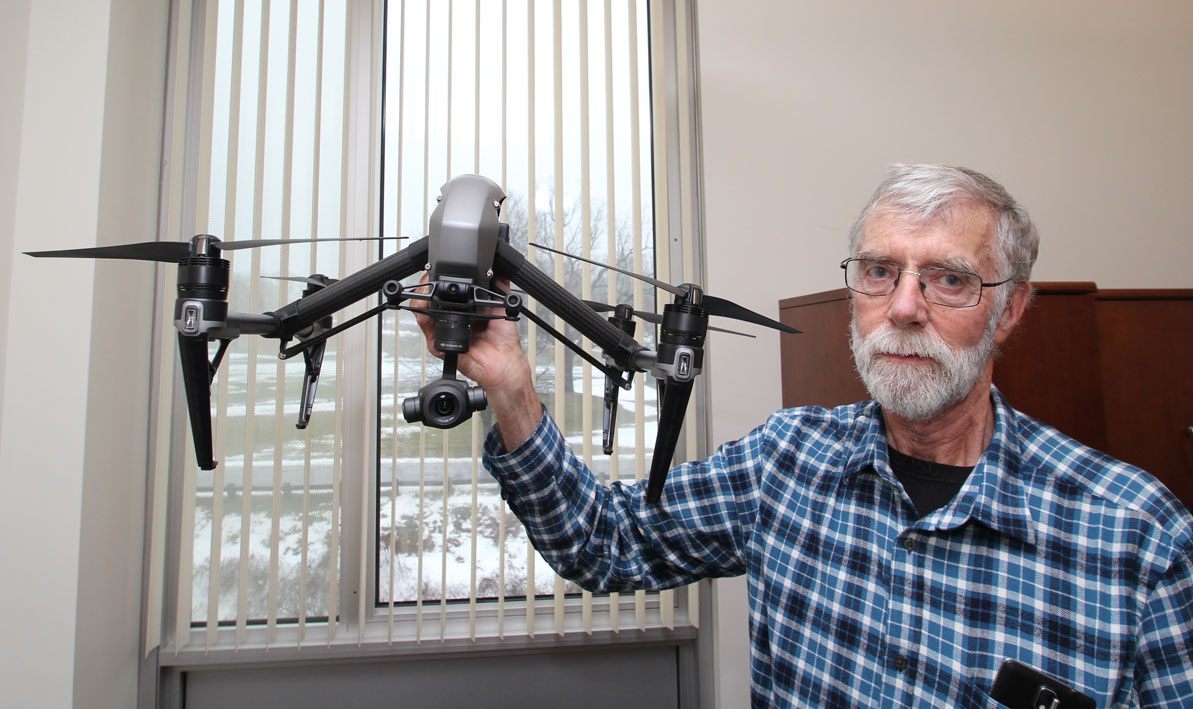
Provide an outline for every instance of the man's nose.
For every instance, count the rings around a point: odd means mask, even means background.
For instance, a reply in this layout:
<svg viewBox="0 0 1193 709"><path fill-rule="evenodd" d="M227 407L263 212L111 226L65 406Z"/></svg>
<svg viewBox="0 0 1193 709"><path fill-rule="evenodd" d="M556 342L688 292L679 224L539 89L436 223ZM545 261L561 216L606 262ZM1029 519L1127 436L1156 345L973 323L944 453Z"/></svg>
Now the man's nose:
<svg viewBox="0 0 1193 709"><path fill-rule="evenodd" d="M888 317L895 326L902 327L914 327L926 324L928 316L928 304L924 297L918 274L906 272L900 275L894 291L889 297Z"/></svg>

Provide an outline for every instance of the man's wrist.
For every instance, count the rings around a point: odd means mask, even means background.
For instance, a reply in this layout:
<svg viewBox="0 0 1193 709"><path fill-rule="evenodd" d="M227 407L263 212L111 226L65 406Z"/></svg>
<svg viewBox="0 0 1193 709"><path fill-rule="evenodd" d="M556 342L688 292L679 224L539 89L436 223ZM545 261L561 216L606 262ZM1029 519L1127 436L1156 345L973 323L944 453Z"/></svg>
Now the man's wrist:
<svg viewBox="0 0 1193 709"><path fill-rule="evenodd" d="M513 451L529 438L538 426L543 415L542 406L534 389L528 385L509 391L501 391L493 392L489 399L497 418L497 426L501 441L506 451Z"/></svg>

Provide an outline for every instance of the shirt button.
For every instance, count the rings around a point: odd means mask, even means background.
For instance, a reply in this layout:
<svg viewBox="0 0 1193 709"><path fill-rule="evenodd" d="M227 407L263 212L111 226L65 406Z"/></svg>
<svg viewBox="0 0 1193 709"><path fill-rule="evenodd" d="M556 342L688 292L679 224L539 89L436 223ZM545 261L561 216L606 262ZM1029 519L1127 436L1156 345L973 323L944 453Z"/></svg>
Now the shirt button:
<svg viewBox="0 0 1193 709"><path fill-rule="evenodd" d="M519 475L516 471L512 471L507 474L508 479L512 480L516 480L519 476Z"/></svg>
<svg viewBox="0 0 1193 709"><path fill-rule="evenodd" d="M896 655L893 661L893 665L896 670L902 672L907 668L908 664L908 659L905 655L899 654L901 655Z"/></svg>
<svg viewBox="0 0 1193 709"><path fill-rule="evenodd" d="M916 541L909 537L904 539L903 544L904 548L909 552L915 551L916 545Z"/></svg>

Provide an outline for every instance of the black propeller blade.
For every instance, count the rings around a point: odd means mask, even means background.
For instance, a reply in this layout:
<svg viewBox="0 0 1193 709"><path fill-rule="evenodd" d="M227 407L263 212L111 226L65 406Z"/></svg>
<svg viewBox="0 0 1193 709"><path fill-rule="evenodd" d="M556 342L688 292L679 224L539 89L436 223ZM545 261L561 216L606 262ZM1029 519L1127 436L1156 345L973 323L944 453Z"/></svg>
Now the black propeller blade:
<svg viewBox="0 0 1193 709"><path fill-rule="evenodd" d="M801 334L801 331L764 316L725 299L714 296L704 295L701 304L710 314L735 319L768 327L792 334Z"/></svg>
<svg viewBox="0 0 1193 709"><path fill-rule="evenodd" d="M190 242L145 242L138 243L104 247L27 252L25 254L33 257L74 258L101 258L139 260L174 263L190 255Z"/></svg>
<svg viewBox="0 0 1193 709"><path fill-rule="evenodd" d="M161 241L88 248L24 252L28 256L59 258L97 258L139 260L169 263L175 263L191 255L191 243L178 241ZM359 237L337 238L283 239L272 239L224 241L209 237L215 247L222 250L233 250L290 244L391 239L403 239L407 237Z"/></svg>
<svg viewBox="0 0 1193 709"><path fill-rule="evenodd" d="M654 324L661 324L663 320L663 316L653 312L635 311L632 314L642 320ZM583 300L584 303L597 312L613 312L617 307L596 301ZM713 326L709 326L707 329L756 339L756 335Z"/></svg>
<svg viewBox="0 0 1193 709"><path fill-rule="evenodd" d="M650 277L639 274L607 264L578 256L533 242L528 242L529 245L575 259L612 270L637 279L659 288L680 296L686 295L686 291L681 288Z"/></svg>
<svg viewBox="0 0 1193 709"><path fill-rule="evenodd" d="M749 322L793 334L799 334L800 331L727 300L713 296L704 295L699 304L710 314ZM684 288L665 283L659 280L603 263L541 245L530 241L529 245L615 271L650 284L679 296L686 296L688 292Z"/></svg>
<svg viewBox="0 0 1193 709"><path fill-rule="evenodd" d="M361 237L290 239L264 239L233 241L220 241L218 247L224 250L235 250L280 245L325 242L367 241L402 240L409 237L397 236L399 237Z"/></svg>
<svg viewBox="0 0 1193 709"><path fill-rule="evenodd" d="M331 284L337 282L337 279L323 277L323 279L312 277L280 276L272 276L264 275L260 278L275 280L281 280L302 283L319 287L323 287Z"/></svg>

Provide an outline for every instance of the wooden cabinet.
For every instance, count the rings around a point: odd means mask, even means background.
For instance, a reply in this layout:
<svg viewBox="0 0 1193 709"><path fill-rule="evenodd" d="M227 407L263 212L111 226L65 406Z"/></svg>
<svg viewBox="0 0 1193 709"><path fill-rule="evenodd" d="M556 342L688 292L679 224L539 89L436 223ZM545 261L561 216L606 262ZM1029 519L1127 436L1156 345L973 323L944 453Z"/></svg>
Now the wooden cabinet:
<svg viewBox="0 0 1193 709"><path fill-rule="evenodd" d="M1099 290L1094 283L1035 283L1036 298L1017 329L1000 350L995 362L994 381L1015 408L1050 424L1081 442L1148 470L1164 482L1189 507L1193 508L1193 329L1193 290ZM855 370L849 348L849 292L844 288L780 301L780 320L806 334L781 336L783 406L813 405L834 406L869 398Z"/></svg>

